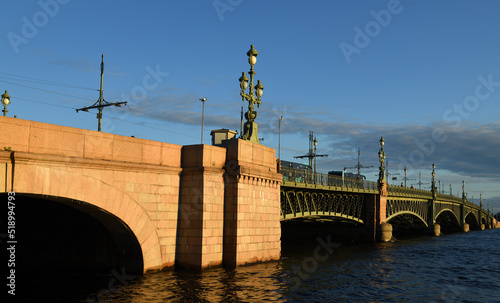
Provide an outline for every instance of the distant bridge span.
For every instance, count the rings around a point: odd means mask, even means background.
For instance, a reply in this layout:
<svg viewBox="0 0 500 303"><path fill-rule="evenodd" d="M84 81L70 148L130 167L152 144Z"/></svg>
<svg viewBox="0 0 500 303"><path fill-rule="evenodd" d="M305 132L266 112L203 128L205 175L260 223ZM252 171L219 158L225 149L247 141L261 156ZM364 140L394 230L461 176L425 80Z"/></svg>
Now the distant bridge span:
<svg viewBox="0 0 500 303"><path fill-rule="evenodd" d="M386 186L385 193L381 194L378 184L374 182L318 173L314 174L307 171L285 167L281 169L283 180L281 188L281 220L285 220L303 217L324 216L351 220L355 222L371 224L375 221L379 224L389 221L404 214L410 214L416 217L427 227L433 228L437 218L444 213L451 213L460 227L468 231L470 222L481 228L490 228L498 226L496 220L482 206L473 204L465 199L437 193L435 195L430 191L393 186Z"/></svg>

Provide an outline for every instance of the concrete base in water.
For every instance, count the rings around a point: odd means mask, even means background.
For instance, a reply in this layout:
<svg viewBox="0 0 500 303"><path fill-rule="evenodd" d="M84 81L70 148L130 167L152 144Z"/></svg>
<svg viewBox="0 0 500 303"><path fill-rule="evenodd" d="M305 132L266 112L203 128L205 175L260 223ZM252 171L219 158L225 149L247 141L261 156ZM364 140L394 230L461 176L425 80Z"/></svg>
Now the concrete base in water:
<svg viewBox="0 0 500 303"><path fill-rule="evenodd" d="M379 226L380 236L380 241L383 242L389 242L393 238L392 235L393 228L391 224L389 223L381 223L380 228Z"/></svg>
<svg viewBox="0 0 500 303"><path fill-rule="evenodd" d="M470 227L468 223L464 223L463 227L463 231L466 232L468 232L470 229Z"/></svg>
<svg viewBox="0 0 500 303"><path fill-rule="evenodd" d="M435 223L434 226L434 235L436 236L440 236L441 234L441 228L440 224Z"/></svg>

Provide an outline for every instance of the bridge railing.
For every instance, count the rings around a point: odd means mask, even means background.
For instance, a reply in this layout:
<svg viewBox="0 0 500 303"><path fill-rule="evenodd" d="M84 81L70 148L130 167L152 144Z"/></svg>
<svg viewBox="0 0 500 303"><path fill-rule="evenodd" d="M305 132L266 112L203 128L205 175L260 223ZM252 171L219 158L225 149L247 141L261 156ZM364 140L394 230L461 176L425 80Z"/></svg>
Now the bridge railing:
<svg viewBox="0 0 500 303"><path fill-rule="evenodd" d="M405 187L401 186L391 185L387 185L388 194L391 196L409 196L425 198L431 199L433 194L429 191L418 189Z"/></svg>
<svg viewBox="0 0 500 303"><path fill-rule="evenodd" d="M377 190L377 183L372 181L360 180L355 178L343 177L339 176L320 173L314 173L307 170L296 169L292 168L282 168L281 172L283 176L283 181L288 181L300 183L313 184L328 186L332 186L348 188L352 188L370 190Z"/></svg>

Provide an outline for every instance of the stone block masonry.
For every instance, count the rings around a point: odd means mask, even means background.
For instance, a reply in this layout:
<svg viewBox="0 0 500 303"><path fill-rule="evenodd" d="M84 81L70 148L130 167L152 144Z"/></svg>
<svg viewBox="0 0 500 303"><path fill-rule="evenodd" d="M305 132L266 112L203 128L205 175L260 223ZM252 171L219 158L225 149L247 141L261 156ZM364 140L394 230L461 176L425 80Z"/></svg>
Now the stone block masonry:
<svg viewBox="0 0 500 303"><path fill-rule="evenodd" d="M227 150L225 179L226 183L224 214L224 248L223 255L224 265L232 267L244 264L263 261L276 260L280 258L281 246L280 238L281 234L280 219L280 183L282 179L281 174L277 174L277 167L273 149L252 142L241 140L228 140L223 143Z"/></svg>
<svg viewBox="0 0 500 303"><path fill-rule="evenodd" d="M280 188L281 176L277 171L273 149L254 143L235 139L226 141L225 147L201 145L183 146L19 119L0 117L0 171L1 193L15 191L17 195L24 195L68 203L85 213L87 208L80 205L93 205L116 221L115 226L126 226L134 235L142 253L143 271L158 270L176 265L199 269L224 264L229 266L278 259L280 255Z"/></svg>

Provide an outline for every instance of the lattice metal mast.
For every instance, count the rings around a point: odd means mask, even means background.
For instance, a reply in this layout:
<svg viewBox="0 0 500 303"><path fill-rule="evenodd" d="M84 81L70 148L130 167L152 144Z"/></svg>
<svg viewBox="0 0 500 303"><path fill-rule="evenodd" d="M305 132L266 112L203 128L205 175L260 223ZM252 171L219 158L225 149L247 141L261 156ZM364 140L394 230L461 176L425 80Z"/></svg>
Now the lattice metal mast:
<svg viewBox="0 0 500 303"><path fill-rule="evenodd" d="M102 54L102 61L100 66L101 68L100 89L99 91L100 93L99 99L91 106L85 107L78 109L76 109L76 112L83 111L88 112L89 108L90 109L98 108L98 112L97 116L98 122L98 131L101 131L102 117L102 109L105 107L110 106L114 106L121 107L122 104L126 105L128 101L110 103L104 100L103 97L103 76L104 66L103 57L104 57Z"/></svg>
<svg viewBox="0 0 500 303"><path fill-rule="evenodd" d="M387 181L388 183L390 179L391 181L391 175L393 176L400 175L400 173L390 173L389 170L389 161L387 158L386 163L386 169ZM393 183L394 185L394 180L396 179L393 179Z"/></svg>
<svg viewBox="0 0 500 303"><path fill-rule="evenodd" d="M415 184L418 184L419 185L419 189L421 189L421 185L424 184L430 184L428 183L421 182L421 172L419 172L419 182Z"/></svg>
<svg viewBox="0 0 500 303"><path fill-rule="evenodd" d="M407 178L407 169L405 165L404 172L405 175L403 179L404 181L404 187L407 187L406 181L415 180L417 180L412 178Z"/></svg>
<svg viewBox="0 0 500 303"><path fill-rule="evenodd" d="M328 157L328 155L327 154L323 155L317 155L314 150L314 146L317 141L314 137L313 132L314 131L309 131L309 151L307 154L300 156L294 156L294 158L308 158L309 160L309 169L312 169L313 167L313 159L315 159L317 157Z"/></svg>
<svg viewBox="0 0 500 303"><path fill-rule="evenodd" d="M371 168L374 166L364 166L360 164L360 149L358 146L358 161L357 165L356 165L352 167L346 167L346 169L352 169L357 168L358 172L358 176L360 176L360 172L361 168Z"/></svg>

